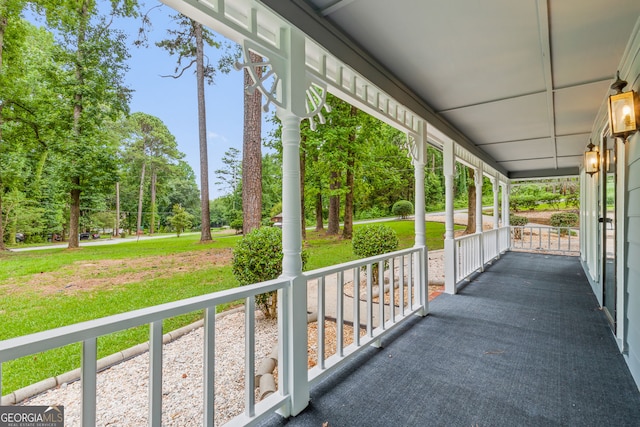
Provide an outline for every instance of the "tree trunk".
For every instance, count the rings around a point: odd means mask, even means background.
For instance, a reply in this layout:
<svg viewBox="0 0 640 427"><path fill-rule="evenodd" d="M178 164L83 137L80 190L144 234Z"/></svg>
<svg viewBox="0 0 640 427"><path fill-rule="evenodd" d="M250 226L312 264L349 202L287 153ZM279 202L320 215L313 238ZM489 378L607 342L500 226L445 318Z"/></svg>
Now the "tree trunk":
<svg viewBox="0 0 640 427"><path fill-rule="evenodd" d="M316 196L315 205L315 209L316 225L315 230L319 232L320 231L324 230L323 219L323 212L322 195L319 190Z"/></svg>
<svg viewBox="0 0 640 427"><path fill-rule="evenodd" d="M0 16L0 71L2 70L3 60L3 56L4 38L5 30L8 24L8 18L5 16Z"/></svg>
<svg viewBox="0 0 640 427"><path fill-rule="evenodd" d="M4 242L4 228L2 214L3 214L2 199L2 189L3 187L1 181L0 183L0 250L7 250L7 249Z"/></svg>
<svg viewBox="0 0 640 427"><path fill-rule="evenodd" d="M137 212L136 235L140 234L141 227L142 213L143 202L144 186L144 182L146 167L146 163L142 163L141 176L139 189L138 212Z"/></svg>
<svg viewBox="0 0 640 427"><path fill-rule="evenodd" d="M243 233L247 234L253 230L261 226L262 214L262 165L261 142L261 109L262 99L260 91L256 90L251 94L244 92L244 127L242 173L242 199L243 221ZM250 86L254 83L249 72L244 70L244 87ZM250 61L254 63L261 62L262 58L250 51ZM261 67L256 67L256 74L261 77Z"/></svg>
<svg viewBox="0 0 640 427"><path fill-rule="evenodd" d="M317 183L317 193L315 199L315 212L316 224L315 231L319 232L324 230L323 219L323 215L322 190L322 185L320 176L318 175L316 185ZM317 149L314 149L313 156L314 165L318 163L318 154Z"/></svg>
<svg viewBox="0 0 640 427"><path fill-rule="evenodd" d="M467 226L464 233L467 234L474 234L476 231L476 193L475 176L475 172L473 169L469 168L468 192L468 213Z"/></svg>
<svg viewBox="0 0 640 427"><path fill-rule="evenodd" d="M83 99L82 87L84 82L84 75L83 68L84 56L86 28L89 20L87 4L84 0L81 5L80 16L80 23L78 31L76 56L75 75L76 83L80 89L74 94L73 117L73 129L74 143L79 144L82 133L80 127L80 121L83 109L82 105ZM79 234L80 196L81 192L80 183L80 176L75 176L71 178L71 194L70 223L68 248L79 248Z"/></svg>
<svg viewBox="0 0 640 427"><path fill-rule="evenodd" d="M116 237L120 236L120 231L119 233L120 227L120 183L116 181L116 208L115 229L113 234L115 238Z"/></svg>
<svg viewBox="0 0 640 427"><path fill-rule="evenodd" d="M153 235L155 231L156 213L157 208L156 205L156 192L157 172L155 168L152 168L151 181L150 196L151 200L150 207L151 205L150 214L150 224L149 235Z"/></svg>
<svg viewBox="0 0 640 427"><path fill-rule="evenodd" d="M305 202L305 193L304 189L305 183L306 156L306 136L302 134L300 145L300 187L301 209L301 235L303 240L306 239L306 225Z"/></svg>
<svg viewBox="0 0 640 427"><path fill-rule="evenodd" d="M356 141L357 131L354 126L349 136L349 145L347 149L347 155L346 164L347 168L346 173L346 184L347 190L345 196L345 205L344 220L343 233L342 235L344 239L351 239L353 234L354 184L355 157L356 155L354 146ZM353 119L357 115L358 110L355 106L351 106L350 115Z"/></svg>
<svg viewBox="0 0 640 427"><path fill-rule="evenodd" d="M201 195L201 242L212 241L210 227L209 186L208 169L207 138L205 98L204 88L205 84L204 79L204 63L203 30L201 24L193 21L196 44L196 65L197 87L198 116L199 130L199 136Z"/></svg>
<svg viewBox="0 0 640 427"><path fill-rule="evenodd" d="M340 205L340 195L331 195L329 199L329 212L328 225L326 235L338 235L340 227L339 223ZM332 193L340 189L340 177L338 172L332 171L330 175L330 189Z"/></svg>
<svg viewBox="0 0 640 427"><path fill-rule="evenodd" d="M79 188L80 180L77 176L73 180L73 184L72 189L70 193L71 197L70 216L70 222L69 239L68 248L79 248L79 227L80 205L80 194L81 192Z"/></svg>

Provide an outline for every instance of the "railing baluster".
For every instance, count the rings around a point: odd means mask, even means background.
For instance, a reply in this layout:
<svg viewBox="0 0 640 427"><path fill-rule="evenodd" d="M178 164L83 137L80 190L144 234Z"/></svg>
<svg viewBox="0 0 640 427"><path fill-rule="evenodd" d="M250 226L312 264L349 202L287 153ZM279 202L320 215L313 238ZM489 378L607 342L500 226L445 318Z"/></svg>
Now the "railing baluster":
<svg viewBox="0 0 640 427"><path fill-rule="evenodd" d="M317 330L318 334L317 355L317 363L321 369L325 369L325 276L323 276L318 279L318 311Z"/></svg>
<svg viewBox="0 0 640 427"><path fill-rule="evenodd" d="M411 310L413 307L413 297L415 294L413 287L415 285L413 275L413 257L409 257L408 264L408 296L409 306Z"/></svg>
<svg viewBox="0 0 640 427"><path fill-rule="evenodd" d="M359 347L360 345L360 285L360 268L357 267L353 269L353 293L354 297L353 316L353 331L354 335L353 339L356 346Z"/></svg>
<svg viewBox="0 0 640 427"><path fill-rule="evenodd" d="M405 309L405 299L404 297L405 293L404 288L405 284L404 275L404 268L405 258L403 254L400 258L399 273L399 288L400 308L400 312L402 317L404 317Z"/></svg>
<svg viewBox="0 0 640 427"><path fill-rule="evenodd" d="M149 395L150 399L149 408L149 426L160 427L162 423L162 361L163 353L162 320L151 322L150 327L149 360L150 364L149 369Z"/></svg>
<svg viewBox="0 0 640 427"><path fill-rule="evenodd" d="M559 227L557 230L557 235L558 247L558 251L562 250L561 249L561 232L562 228Z"/></svg>
<svg viewBox="0 0 640 427"><path fill-rule="evenodd" d="M205 308L204 319L204 335L203 376L204 374L203 382L204 394L203 398L204 412L203 426L208 427L213 427L215 424L214 420L215 412L215 326L216 306Z"/></svg>
<svg viewBox="0 0 640 427"><path fill-rule="evenodd" d="M343 287L344 281L344 275L342 270L337 273L337 297L336 302L337 306L336 321L336 353L339 357L343 357L344 353L343 351L344 343L344 291Z"/></svg>
<svg viewBox="0 0 640 427"><path fill-rule="evenodd" d="M395 323L395 261L394 263L395 258L391 257L389 261L389 279L390 285L389 283L390 301L390 319L392 323Z"/></svg>
<svg viewBox="0 0 640 427"><path fill-rule="evenodd" d="M379 310L379 325L380 329L384 330L385 328L384 299L384 269L385 261L378 261L378 274Z"/></svg>
<svg viewBox="0 0 640 427"><path fill-rule="evenodd" d="M532 236L533 231L533 227L529 227L530 232L529 233L529 248L532 249L533 235Z"/></svg>
<svg viewBox="0 0 640 427"><path fill-rule="evenodd" d="M245 304L245 415L252 418L255 414L255 296L246 297Z"/></svg>
<svg viewBox="0 0 640 427"><path fill-rule="evenodd" d="M542 248L542 229L540 229L538 234L539 236L539 248Z"/></svg>
<svg viewBox="0 0 640 427"><path fill-rule="evenodd" d="M372 278L372 264L368 263L366 266L366 275L367 297L367 334L369 337L373 337L373 315Z"/></svg>
<svg viewBox="0 0 640 427"><path fill-rule="evenodd" d="M82 426L96 426L96 407L97 367L97 338L93 337L83 341L82 346L81 375L82 406L81 419Z"/></svg>

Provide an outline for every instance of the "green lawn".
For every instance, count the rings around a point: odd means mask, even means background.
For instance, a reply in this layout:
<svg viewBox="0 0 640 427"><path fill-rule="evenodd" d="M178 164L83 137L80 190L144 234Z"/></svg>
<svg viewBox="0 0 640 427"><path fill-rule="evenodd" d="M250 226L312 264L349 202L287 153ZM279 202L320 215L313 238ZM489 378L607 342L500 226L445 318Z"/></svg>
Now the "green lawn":
<svg viewBox="0 0 640 427"><path fill-rule="evenodd" d="M185 268L174 272L154 275L157 264L166 263L176 254L217 253L225 248L227 254L240 237L234 236L216 238L214 243L200 244L198 235L189 235L178 238L134 241L108 246L86 246L78 250L55 249L29 252L12 252L0 254L0 328L1 340L146 307L236 287L237 283L232 274L229 262L197 269ZM80 345L76 344L3 364L2 391L6 393L44 379L78 367L80 362ZM310 254L307 270L338 264L358 258L352 253L350 241L337 238L330 238L308 230L305 246ZM148 340L148 327L140 327L99 338L98 343L99 358ZM118 274L141 274L144 278L137 281L69 292L67 288L93 278L117 282ZM384 222L398 233L401 249L414 245L414 224L412 220ZM427 244L430 249L441 249L443 244L444 223L427 223ZM201 317L201 312L196 312L177 318L166 320L163 327L166 332L190 323ZM112 270L103 268L88 278L86 269L95 269L105 261L117 264L118 260L135 263L136 258L144 264ZM63 280L70 284L60 289L43 289L48 286L47 277L59 278L61 274L69 274ZM40 283L38 277L44 277L45 283Z"/></svg>

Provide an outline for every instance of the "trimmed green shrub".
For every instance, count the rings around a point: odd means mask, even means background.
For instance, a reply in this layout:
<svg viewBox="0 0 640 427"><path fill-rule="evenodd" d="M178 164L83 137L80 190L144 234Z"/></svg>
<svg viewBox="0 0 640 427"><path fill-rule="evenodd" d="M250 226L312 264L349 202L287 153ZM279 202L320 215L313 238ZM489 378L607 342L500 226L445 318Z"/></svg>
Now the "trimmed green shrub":
<svg viewBox="0 0 640 427"><path fill-rule="evenodd" d="M275 227L260 227L245 235L243 239L238 242L233 250L232 271L235 277L241 285L253 284L277 278L281 274L283 257L282 248L282 229ZM256 304L264 313L267 318L277 317L277 291L256 296ZM308 258L308 251L302 250L302 263L304 267Z"/></svg>
<svg viewBox="0 0 640 427"><path fill-rule="evenodd" d="M551 215L550 220L550 224L554 227L573 227L577 226L579 221L579 217L576 213L570 212L559 212ZM566 235L569 230L565 228L560 230L561 235Z"/></svg>
<svg viewBox="0 0 640 427"><path fill-rule="evenodd" d="M393 205L392 210L392 214L399 216L404 219L408 217L409 215L413 214L414 210L413 204L409 201L405 200L400 200Z"/></svg>
<svg viewBox="0 0 640 427"><path fill-rule="evenodd" d="M579 220L579 216L572 212L561 212L559 213L555 213L551 215L550 220L551 225L555 227L573 227L577 225Z"/></svg>
<svg viewBox="0 0 640 427"><path fill-rule="evenodd" d="M528 218L511 214L510 217L510 225L513 226L520 227L525 226L528 222ZM522 228L516 228L512 231L514 231L514 238L517 239L521 239L522 237Z"/></svg>
<svg viewBox="0 0 640 427"><path fill-rule="evenodd" d="M509 201L510 205L510 208L515 211L528 210L534 210L539 199L537 196L528 194L515 194L511 196Z"/></svg>
<svg viewBox="0 0 640 427"><path fill-rule="evenodd" d="M368 219L381 218L388 216L389 214L388 210L383 209L376 206L356 212L355 217L356 220ZM315 218L314 220L311 225L315 225Z"/></svg>
<svg viewBox="0 0 640 427"><path fill-rule="evenodd" d="M243 227L243 219L239 218L241 219L236 219L230 222L230 227L236 231L236 234L238 234L242 233Z"/></svg>
<svg viewBox="0 0 640 427"><path fill-rule="evenodd" d="M352 246L354 254L360 257L365 258L390 252L396 250L399 244L398 238L396 232L390 227L380 224L372 224L370 225L365 225L355 229L352 240ZM373 264L373 283L378 284L378 264Z"/></svg>
<svg viewBox="0 0 640 427"><path fill-rule="evenodd" d="M528 222L528 218L526 217L515 215L511 214L513 215L510 215L510 225L515 226L523 226L527 224Z"/></svg>

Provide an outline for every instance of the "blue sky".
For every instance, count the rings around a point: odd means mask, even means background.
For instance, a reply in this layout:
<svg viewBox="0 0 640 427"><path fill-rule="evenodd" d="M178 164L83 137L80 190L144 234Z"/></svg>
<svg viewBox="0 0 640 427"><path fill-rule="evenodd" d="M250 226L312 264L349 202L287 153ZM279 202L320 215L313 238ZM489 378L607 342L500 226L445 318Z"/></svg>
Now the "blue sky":
<svg viewBox="0 0 640 427"><path fill-rule="evenodd" d="M156 116L162 120L177 139L179 150L186 154L185 160L191 165L196 175L199 188L200 178L196 82L194 73L190 70L178 79L160 77L173 73L176 65L177 57L171 57L165 50L155 46L154 42L168 37L165 29L176 26L168 16L176 13L166 5L151 11L152 30L149 34L149 46L145 48L131 47L129 64L130 68L126 76L126 85L134 90L130 106L132 112L139 111ZM228 192L216 186L215 170L222 168L221 158L231 146L242 150L243 124L243 71L232 70L229 74L218 73L214 85L208 85L205 90L207 121L210 200ZM128 19L120 25L128 33L131 43L135 39L140 23L139 19ZM205 53L215 65L219 54L218 50L205 47ZM264 122L261 134L264 140L270 126ZM221 41L226 39L216 33L216 40ZM272 116L271 112L263 115L263 123L265 117ZM141 10L146 10L151 6L147 5Z"/></svg>

